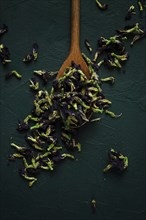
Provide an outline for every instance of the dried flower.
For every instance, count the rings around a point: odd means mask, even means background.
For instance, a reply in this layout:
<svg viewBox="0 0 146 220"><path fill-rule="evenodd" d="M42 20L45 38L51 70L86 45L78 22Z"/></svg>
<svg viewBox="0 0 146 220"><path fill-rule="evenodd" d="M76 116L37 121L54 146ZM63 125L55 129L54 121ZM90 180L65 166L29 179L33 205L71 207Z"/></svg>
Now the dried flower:
<svg viewBox="0 0 146 220"><path fill-rule="evenodd" d="M125 156L119 152L118 152L113 149L112 148L108 154L109 160L109 164L104 168L103 172L106 172L112 169L113 170L117 170L122 172L127 169L128 165L128 158L129 157Z"/></svg>
<svg viewBox="0 0 146 220"><path fill-rule="evenodd" d="M84 41L85 45L90 52L92 52L92 48L88 40L87 39Z"/></svg>
<svg viewBox="0 0 146 220"><path fill-rule="evenodd" d="M0 26L0 36L1 36L8 31L8 29L7 25L3 24L1 28Z"/></svg>
<svg viewBox="0 0 146 220"><path fill-rule="evenodd" d="M128 10L128 12L126 16L125 15L125 20L130 20L132 16L133 15L137 13L135 13L135 9L134 5L131 5Z"/></svg>
<svg viewBox="0 0 146 220"><path fill-rule="evenodd" d="M16 71L17 70L13 70L9 72L5 75L6 80L7 79L8 79L13 76L14 76L19 79L23 78L21 77L23 76Z"/></svg>
<svg viewBox="0 0 146 220"><path fill-rule="evenodd" d="M39 90L39 83L35 78L31 78L30 81L30 86L29 84L30 88L31 88L36 91Z"/></svg>
<svg viewBox="0 0 146 220"><path fill-rule="evenodd" d="M0 44L0 61L2 64L6 64L10 62L11 62L10 57L10 53L8 47L4 46L4 44Z"/></svg>
<svg viewBox="0 0 146 220"><path fill-rule="evenodd" d="M91 206L93 214L94 213L96 212L96 200L94 199L91 200Z"/></svg>
<svg viewBox="0 0 146 220"><path fill-rule="evenodd" d="M38 56L38 44L36 43L35 42L32 46L32 52L26 55L24 59L23 58L23 62L28 63L34 60L34 61L37 60Z"/></svg>
<svg viewBox="0 0 146 220"><path fill-rule="evenodd" d="M96 0L97 6L98 4L99 9L104 10L106 10L108 8L108 4L102 3L98 0Z"/></svg>

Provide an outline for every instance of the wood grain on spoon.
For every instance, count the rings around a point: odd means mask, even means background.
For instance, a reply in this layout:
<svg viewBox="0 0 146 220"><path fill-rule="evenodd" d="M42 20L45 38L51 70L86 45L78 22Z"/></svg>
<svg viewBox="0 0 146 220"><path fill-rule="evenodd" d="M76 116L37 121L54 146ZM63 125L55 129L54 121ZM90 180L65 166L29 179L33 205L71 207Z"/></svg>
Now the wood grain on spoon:
<svg viewBox="0 0 146 220"><path fill-rule="evenodd" d="M71 13L71 40L70 51L68 56L61 67L58 73L57 78L58 79L62 76L67 67L71 66L71 62L74 61L77 65L80 64L82 70L87 77L88 78L90 77L89 70L87 65L82 56L80 49L80 0L72 0Z"/></svg>

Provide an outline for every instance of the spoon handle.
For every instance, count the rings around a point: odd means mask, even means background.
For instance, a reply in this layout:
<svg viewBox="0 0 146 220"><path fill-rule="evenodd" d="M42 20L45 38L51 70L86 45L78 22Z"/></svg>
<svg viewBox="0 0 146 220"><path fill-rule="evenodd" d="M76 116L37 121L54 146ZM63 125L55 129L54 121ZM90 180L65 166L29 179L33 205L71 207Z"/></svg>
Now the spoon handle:
<svg viewBox="0 0 146 220"><path fill-rule="evenodd" d="M75 50L77 51L78 49L80 52L80 0L72 0L71 11L71 43L70 50L71 52Z"/></svg>
<svg viewBox="0 0 146 220"><path fill-rule="evenodd" d="M59 79L64 73L66 69L67 68L71 66L73 60L75 64L80 65L83 72L87 77L88 78L90 78L89 68L88 67L82 56L80 49L80 0L72 0L71 3L72 3L71 8L71 35L70 50L68 55L66 59L62 65L58 72L57 79Z"/></svg>

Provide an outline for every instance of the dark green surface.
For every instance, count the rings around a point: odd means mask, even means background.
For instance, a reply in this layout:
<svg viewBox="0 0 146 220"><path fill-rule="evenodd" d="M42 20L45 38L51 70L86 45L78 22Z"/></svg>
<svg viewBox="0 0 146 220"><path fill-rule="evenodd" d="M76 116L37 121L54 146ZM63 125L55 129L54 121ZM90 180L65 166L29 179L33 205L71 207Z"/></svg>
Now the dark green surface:
<svg viewBox="0 0 146 220"><path fill-rule="evenodd" d="M122 112L123 116L116 120L106 117L98 124L94 123L79 130L79 136L82 146L82 153L76 153L76 161L67 161L57 168L53 174L43 173L41 174L37 183L29 190L27 184L18 174L19 161L10 164L7 160L8 155L12 152L10 145L12 136L14 142L21 144L25 143L23 134L19 135L15 130L17 119L23 119L30 111L32 106L33 94L29 89L29 78L33 76L33 69L39 69L58 70L67 55L69 49L70 35L70 0L23 0L0 0L0 23L8 24L9 32L3 36L0 40L8 46L11 52L12 63L5 67L0 66L0 149L0 220L7 220L90 220L94 219L103 220L146 220L146 174L145 170L146 162L146 91L146 66L145 61L146 55L145 38L140 41L132 48L128 47L130 58L124 67L125 73L113 71L112 75L116 76L116 82L114 86L104 85L103 89L107 97L113 102L111 109L118 113ZM99 35L107 37L114 34L114 30L123 27L127 24L132 22L139 21L144 25L144 17L140 18L138 13L133 18L131 22L125 22L124 17L129 5L134 2L137 11L136 1L120 0L106 1L109 5L109 9L104 12L99 11L95 4L95 0L81 0L81 48L88 56L89 54L84 46L84 38L89 39L95 49ZM107 151L113 147L129 157L129 168L122 176L117 176L110 173L103 175L102 170L106 164L107 158ZM25 65L22 61L23 56L29 51L33 42L37 42L40 48L38 61L29 65ZM21 82L14 78L5 82L4 74L14 68L23 75ZM97 201L97 209L96 214L92 214L90 206L90 201L94 197ZM112 73L102 68L100 75L104 77Z"/></svg>

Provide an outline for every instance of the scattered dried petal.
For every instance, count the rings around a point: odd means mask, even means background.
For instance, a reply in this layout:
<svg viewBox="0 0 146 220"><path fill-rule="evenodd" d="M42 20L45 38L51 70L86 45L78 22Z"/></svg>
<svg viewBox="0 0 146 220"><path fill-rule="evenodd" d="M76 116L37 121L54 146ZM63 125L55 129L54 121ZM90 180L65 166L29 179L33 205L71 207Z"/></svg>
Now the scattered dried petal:
<svg viewBox="0 0 146 220"><path fill-rule="evenodd" d="M96 0L97 6L98 4L99 9L104 10L106 10L108 8L108 4L102 3L98 0Z"/></svg>
<svg viewBox="0 0 146 220"><path fill-rule="evenodd" d="M1 28L0 26L0 36L1 36L8 31L8 29L7 25L3 24Z"/></svg>
<svg viewBox="0 0 146 220"><path fill-rule="evenodd" d="M85 45L90 52L92 52L92 48L88 40L87 39L84 41Z"/></svg>

